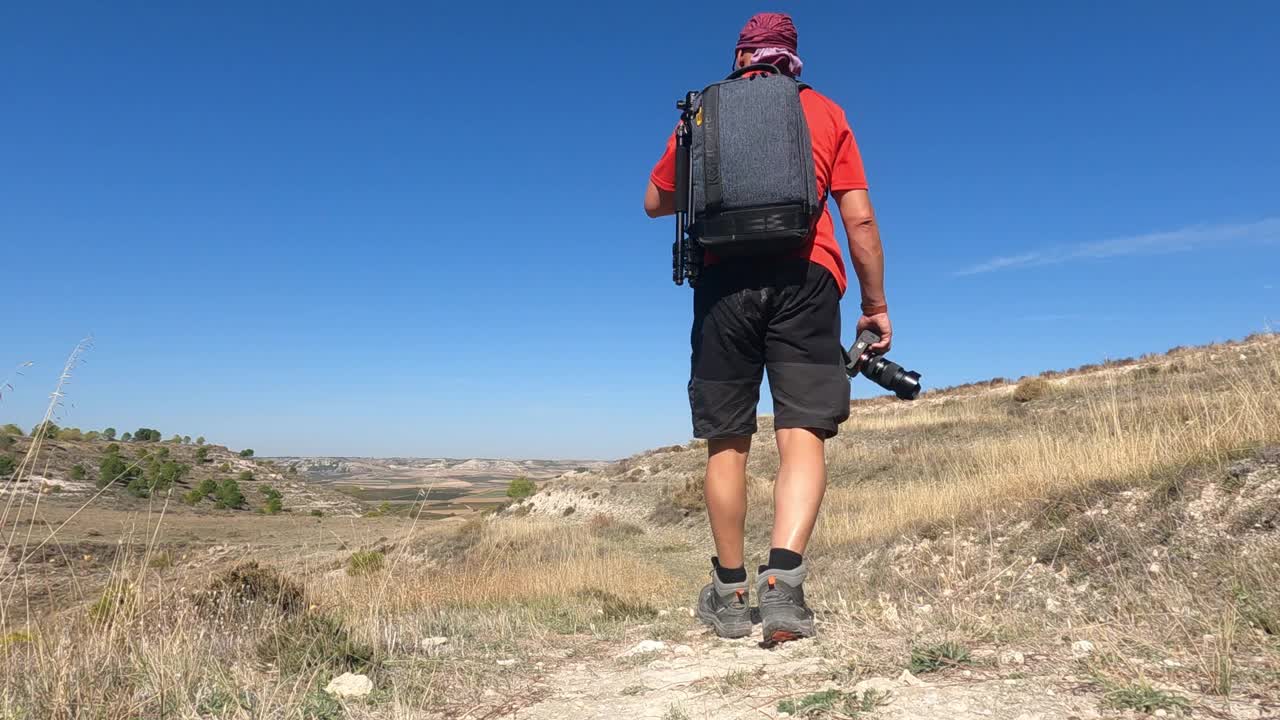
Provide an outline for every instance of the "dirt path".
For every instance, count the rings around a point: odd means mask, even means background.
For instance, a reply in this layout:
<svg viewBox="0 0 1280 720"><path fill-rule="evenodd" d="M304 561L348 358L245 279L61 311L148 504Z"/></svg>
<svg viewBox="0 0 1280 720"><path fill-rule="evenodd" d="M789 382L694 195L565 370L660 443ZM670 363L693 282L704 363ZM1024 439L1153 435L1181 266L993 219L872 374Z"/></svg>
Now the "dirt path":
<svg viewBox="0 0 1280 720"><path fill-rule="evenodd" d="M503 716L528 720L616 718L651 718L655 720L786 717L779 709L779 703L802 703L825 691L826 714L814 710L814 717L842 718L857 714L890 720L987 718L1017 720L1064 720L1102 717L1097 695L1047 678L948 677L922 680L906 674L897 678L866 678L856 681L845 670L822 656L819 641L794 642L772 650L761 649L754 640L726 641L699 636L687 644L647 642L621 648L610 658L595 663L582 662L566 666L542 682L546 699Z"/></svg>

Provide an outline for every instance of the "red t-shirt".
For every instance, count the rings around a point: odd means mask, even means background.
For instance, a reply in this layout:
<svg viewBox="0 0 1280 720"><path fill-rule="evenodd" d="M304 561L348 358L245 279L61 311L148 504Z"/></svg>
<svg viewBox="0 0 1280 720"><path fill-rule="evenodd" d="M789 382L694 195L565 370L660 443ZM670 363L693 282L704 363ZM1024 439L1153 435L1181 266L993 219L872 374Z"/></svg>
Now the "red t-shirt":
<svg viewBox="0 0 1280 720"><path fill-rule="evenodd" d="M815 170L820 197L827 192L868 189L862 161L856 142L843 110L833 101L813 90L804 90L799 94L811 136ZM847 276L842 254L835 235L833 222L828 208L824 205L822 214L816 226L811 244L799 250L798 254L828 269L836 280L842 296L847 286ZM674 131L668 140L665 152L651 172L651 181L660 189L670 192L675 191L675 136Z"/></svg>

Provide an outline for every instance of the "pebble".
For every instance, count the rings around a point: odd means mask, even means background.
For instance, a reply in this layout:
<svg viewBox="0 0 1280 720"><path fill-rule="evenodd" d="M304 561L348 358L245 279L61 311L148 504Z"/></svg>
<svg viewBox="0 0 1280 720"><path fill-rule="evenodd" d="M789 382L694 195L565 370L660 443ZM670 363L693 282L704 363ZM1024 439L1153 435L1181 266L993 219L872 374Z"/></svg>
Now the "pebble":
<svg viewBox="0 0 1280 720"><path fill-rule="evenodd" d="M666 650L667 646L665 642L654 640L644 640L634 645L619 655L618 657L628 657L640 654L659 652Z"/></svg>
<svg viewBox="0 0 1280 720"><path fill-rule="evenodd" d="M1003 666L1018 665L1023 665L1025 661L1025 657L1023 653L1015 650L1005 650L1000 653L998 657L998 663Z"/></svg>
<svg viewBox="0 0 1280 720"><path fill-rule="evenodd" d="M904 670L897 679L900 684L913 687L920 687L926 685L926 682L920 680L908 670Z"/></svg>
<svg viewBox="0 0 1280 720"><path fill-rule="evenodd" d="M1087 657L1093 654L1095 650L1094 644L1087 640L1079 640L1072 643L1071 650L1073 658L1082 658Z"/></svg>
<svg viewBox="0 0 1280 720"><path fill-rule="evenodd" d="M373 683L366 675L347 672L332 679L325 688L325 692L336 697L344 698L353 697L363 697L369 695L373 688Z"/></svg>

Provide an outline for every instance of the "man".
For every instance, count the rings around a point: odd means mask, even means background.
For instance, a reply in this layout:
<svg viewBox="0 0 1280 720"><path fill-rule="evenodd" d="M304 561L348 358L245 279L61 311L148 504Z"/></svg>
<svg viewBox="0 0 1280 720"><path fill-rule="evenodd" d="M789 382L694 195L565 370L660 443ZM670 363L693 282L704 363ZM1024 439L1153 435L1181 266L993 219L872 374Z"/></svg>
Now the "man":
<svg viewBox="0 0 1280 720"><path fill-rule="evenodd" d="M743 542L746 507L746 468L763 370L768 372L775 412L775 436L781 462L774 489L775 513L769 556L756 578L764 640L769 644L814 635L813 613L805 603L803 585L808 570L803 558L826 487L824 444L849 416L849 386L843 363L839 301L846 289L846 271L829 211L826 207L802 250L784 257L708 261L694 294L690 398L695 436L708 440L705 497L716 550L710 582L700 594L696 615L723 637L745 637L752 629ZM892 335L883 286L883 253L859 151L842 108L816 91L805 89L799 95L810 132L819 193L834 196L848 238L851 258L860 285L862 314L856 329L874 329L883 339L872 349L887 352ZM797 33L789 15L764 12L751 18L741 33L735 51L735 68L766 62L797 78L804 66L797 54ZM644 202L648 216L657 217L674 213L674 134L651 175Z"/></svg>

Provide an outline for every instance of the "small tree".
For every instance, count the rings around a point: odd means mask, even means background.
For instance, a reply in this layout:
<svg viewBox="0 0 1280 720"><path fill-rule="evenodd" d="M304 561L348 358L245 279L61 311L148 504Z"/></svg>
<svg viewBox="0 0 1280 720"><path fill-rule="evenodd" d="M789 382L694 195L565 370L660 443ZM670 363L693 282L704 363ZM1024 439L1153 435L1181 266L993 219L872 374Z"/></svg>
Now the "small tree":
<svg viewBox="0 0 1280 720"><path fill-rule="evenodd" d="M243 458L252 458L254 455L254 449L245 449L239 452L239 456Z"/></svg>
<svg viewBox="0 0 1280 720"><path fill-rule="evenodd" d="M521 476L514 479L510 483L506 493L508 497L517 500L526 498L534 495L537 491L536 483L526 477Z"/></svg>
<svg viewBox="0 0 1280 720"><path fill-rule="evenodd" d="M87 471L83 464L77 463L70 468L70 478L75 481L84 481L87 476Z"/></svg>
<svg viewBox="0 0 1280 720"><path fill-rule="evenodd" d="M132 433L126 431L120 439L124 442L131 442L133 439Z"/></svg>
<svg viewBox="0 0 1280 720"><path fill-rule="evenodd" d="M47 421L37 426L33 429L32 436L34 438L42 437L48 439L56 439L60 429L57 425L50 421Z"/></svg>
<svg viewBox="0 0 1280 720"><path fill-rule="evenodd" d="M99 488L105 487L113 482L127 486L138 477L138 468L129 464L118 453L108 452L102 459L99 466L100 476L97 482Z"/></svg>
<svg viewBox="0 0 1280 720"><path fill-rule="evenodd" d="M0 480L8 480L14 475L16 467L16 461L14 457L10 455L0 455Z"/></svg>
<svg viewBox="0 0 1280 720"><path fill-rule="evenodd" d="M8 423L0 427L0 434L18 436L23 436L25 434L21 427L12 423Z"/></svg>
<svg viewBox="0 0 1280 720"><path fill-rule="evenodd" d="M170 443L177 444L182 444L182 436L175 434L169 440Z"/></svg>
<svg viewBox="0 0 1280 720"><path fill-rule="evenodd" d="M198 447L195 454L195 459L198 464L204 464L209 462L209 449L206 447Z"/></svg>
<svg viewBox="0 0 1280 720"><path fill-rule="evenodd" d="M237 479L241 482L249 482L254 480L254 476L252 472L253 471L245 470L239 473Z"/></svg>
<svg viewBox="0 0 1280 720"><path fill-rule="evenodd" d="M203 446L206 441L204 436L198 436L195 440L196 446Z"/></svg>
<svg viewBox="0 0 1280 720"><path fill-rule="evenodd" d="M133 440L139 442L159 442L162 438L160 431L152 428L141 427L133 433Z"/></svg>
<svg viewBox="0 0 1280 720"><path fill-rule="evenodd" d="M192 439L189 435L186 435L182 436L182 444L187 445L191 444L192 440Z"/></svg>
<svg viewBox="0 0 1280 720"><path fill-rule="evenodd" d="M106 427L102 432L102 437L109 441L115 440L117 435L117 430L113 427Z"/></svg>
<svg viewBox="0 0 1280 720"><path fill-rule="evenodd" d="M87 441L95 441L101 438L101 433L98 431L89 431L84 433L83 439Z"/></svg>

